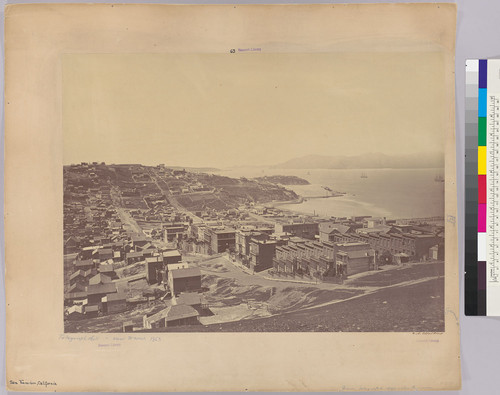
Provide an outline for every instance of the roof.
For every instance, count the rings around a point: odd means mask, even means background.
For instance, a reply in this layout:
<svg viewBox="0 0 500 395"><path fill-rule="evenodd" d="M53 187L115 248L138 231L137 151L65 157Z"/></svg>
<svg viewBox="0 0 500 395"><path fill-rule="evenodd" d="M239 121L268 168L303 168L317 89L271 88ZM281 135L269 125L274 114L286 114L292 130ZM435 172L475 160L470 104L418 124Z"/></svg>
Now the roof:
<svg viewBox="0 0 500 395"><path fill-rule="evenodd" d="M381 225L377 226L369 228L360 228L355 231L358 233L376 233L374 232L383 233L387 233L387 231L389 231L391 227L386 225Z"/></svg>
<svg viewBox="0 0 500 395"><path fill-rule="evenodd" d="M351 228L351 226L349 226L341 224L321 223L320 222L319 227L321 232L324 232L330 234L334 232L345 233L347 233Z"/></svg>
<svg viewBox="0 0 500 395"><path fill-rule="evenodd" d="M100 283L110 283L112 282L111 278L103 274L99 273L91 278L89 281L89 285L96 285Z"/></svg>
<svg viewBox="0 0 500 395"><path fill-rule="evenodd" d="M191 293L183 293L176 297L175 298L176 304L181 305L189 305L189 306L202 304L203 302L203 298L201 294L195 293L189 292Z"/></svg>
<svg viewBox="0 0 500 395"><path fill-rule="evenodd" d="M145 319L148 323L156 322L166 317L171 307L168 307L150 316Z"/></svg>
<svg viewBox="0 0 500 395"><path fill-rule="evenodd" d="M113 301L126 301L127 297L127 295L123 293L112 293L114 294L105 295L107 296L103 297L103 302L106 301L108 302ZM105 299L107 300L104 300Z"/></svg>
<svg viewBox="0 0 500 395"><path fill-rule="evenodd" d="M96 284L87 286L87 294L89 295L104 294L112 293L116 293L117 291L115 283L108 283L104 284Z"/></svg>
<svg viewBox="0 0 500 395"><path fill-rule="evenodd" d="M98 251L99 255L108 254L113 254L113 250L110 248L103 248Z"/></svg>
<svg viewBox="0 0 500 395"><path fill-rule="evenodd" d="M93 261L92 259L89 259L85 260L75 260L75 266L78 267L92 266L93 265Z"/></svg>
<svg viewBox="0 0 500 395"><path fill-rule="evenodd" d="M199 314L193 307L186 305L174 305L173 304L167 313L166 317L166 321L173 321L175 320L199 316Z"/></svg>
<svg viewBox="0 0 500 395"><path fill-rule="evenodd" d="M136 236L132 236L132 241L135 242L144 241L148 241L148 239L147 238L143 236L139 236L135 235Z"/></svg>
<svg viewBox="0 0 500 395"><path fill-rule="evenodd" d="M246 237L252 236L256 236L261 234L261 232L254 230L249 230L241 229L236 232L236 233L242 235Z"/></svg>
<svg viewBox="0 0 500 395"><path fill-rule="evenodd" d="M141 248L143 250L150 249L152 246L153 245L149 242L146 243L146 244L141 247L138 248Z"/></svg>
<svg viewBox="0 0 500 395"><path fill-rule="evenodd" d="M97 305L89 305L91 306L87 305L89 306L85 306L85 313L90 312L97 312L99 309Z"/></svg>
<svg viewBox="0 0 500 395"><path fill-rule="evenodd" d="M303 238L296 236L294 236L290 238L290 241L296 244L301 243L305 243L307 240Z"/></svg>
<svg viewBox="0 0 500 395"><path fill-rule="evenodd" d="M80 292L84 291L84 286L77 283L76 283L69 287L69 293L76 292ZM435 246L436 248L438 247L436 246Z"/></svg>
<svg viewBox="0 0 500 395"><path fill-rule="evenodd" d="M371 246L367 243L363 242L348 242L344 243L338 243L337 246L342 247L359 246L365 246L369 247Z"/></svg>
<svg viewBox="0 0 500 395"><path fill-rule="evenodd" d="M236 230L231 228L225 228L223 229L212 229L212 232L216 234L223 234L232 233L236 233Z"/></svg>
<svg viewBox="0 0 500 395"><path fill-rule="evenodd" d="M85 275L84 271L80 270L75 271L72 275L71 273L70 280L72 280L80 276L85 276Z"/></svg>
<svg viewBox="0 0 500 395"><path fill-rule="evenodd" d="M372 251L368 251L364 250L366 251L346 251L348 252L343 251L339 251L338 254L341 255L347 256L352 259L352 258L357 259L355 258L360 258L374 255L374 252Z"/></svg>
<svg viewBox="0 0 500 395"><path fill-rule="evenodd" d="M172 250L168 251L165 251L162 253L163 257L174 257L181 256L181 253L177 250Z"/></svg>
<svg viewBox="0 0 500 395"><path fill-rule="evenodd" d="M173 270L181 269L183 268L187 268L189 267L187 263L188 262L178 262L176 263L171 263L166 265L168 271Z"/></svg>
<svg viewBox="0 0 500 395"><path fill-rule="evenodd" d="M422 234L418 235L410 235L416 238L432 238L436 237L435 235L431 234Z"/></svg>
<svg viewBox="0 0 500 395"><path fill-rule="evenodd" d="M169 226L164 226L164 228L162 229L168 230L172 230L183 229L184 231L184 227L185 228L183 224L179 225Z"/></svg>
<svg viewBox="0 0 500 395"><path fill-rule="evenodd" d="M309 226L318 226L318 223L314 222L294 222L294 223L276 224L279 225L283 225L283 227L292 227Z"/></svg>
<svg viewBox="0 0 500 395"><path fill-rule="evenodd" d="M114 266L111 264L100 264L99 268L99 272L103 273L110 272L114 272Z"/></svg>
<svg viewBox="0 0 500 395"><path fill-rule="evenodd" d="M143 256L143 252L141 251L139 252L131 252L127 253L126 257L128 258L141 257Z"/></svg>
<svg viewBox="0 0 500 395"><path fill-rule="evenodd" d="M260 246L261 245L276 245L277 243L277 241L275 240L264 240L253 238L249 241Z"/></svg>
<svg viewBox="0 0 500 395"><path fill-rule="evenodd" d="M194 267L190 268L186 268L176 269L168 272L172 274L172 278L175 279L192 277L196 277L201 276L201 272L199 268L197 267Z"/></svg>
<svg viewBox="0 0 500 395"><path fill-rule="evenodd" d="M95 250L99 248L98 246L86 246L88 247L83 247L82 250L85 251Z"/></svg>
<svg viewBox="0 0 500 395"><path fill-rule="evenodd" d="M83 306L79 305L72 305L68 310L68 314L76 313L83 314Z"/></svg>
<svg viewBox="0 0 500 395"><path fill-rule="evenodd" d="M78 299L86 299L87 297L87 292L73 292L65 295L65 299L71 300Z"/></svg>
<svg viewBox="0 0 500 395"><path fill-rule="evenodd" d="M70 244L68 243L73 242L75 245L78 241L78 239L74 238L76 237L70 236L65 242L65 244Z"/></svg>

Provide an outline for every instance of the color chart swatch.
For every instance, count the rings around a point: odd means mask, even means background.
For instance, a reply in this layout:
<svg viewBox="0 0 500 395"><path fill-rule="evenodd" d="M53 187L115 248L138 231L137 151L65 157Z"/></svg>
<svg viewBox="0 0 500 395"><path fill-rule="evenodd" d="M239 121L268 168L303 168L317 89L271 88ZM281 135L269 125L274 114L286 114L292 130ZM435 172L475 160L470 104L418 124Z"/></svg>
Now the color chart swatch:
<svg viewBox="0 0 500 395"><path fill-rule="evenodd" d="M500 224L498 218L500 203L499 165L500 161L499 149L500 137L500 59L493 60L470 60L466 61L465 136L465 315L500 316Z"/></svg>

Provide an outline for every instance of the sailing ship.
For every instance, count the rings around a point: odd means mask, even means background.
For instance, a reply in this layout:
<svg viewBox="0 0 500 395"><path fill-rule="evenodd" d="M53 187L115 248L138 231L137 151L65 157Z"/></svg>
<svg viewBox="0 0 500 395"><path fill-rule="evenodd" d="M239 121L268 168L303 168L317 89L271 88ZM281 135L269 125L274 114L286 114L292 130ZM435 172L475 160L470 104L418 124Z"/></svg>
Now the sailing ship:
<svg viewBox="0 0 500 395"><path fill-rule="evenodd" d="M444 182L444 177L441 175L436 175L434 181L437 182Z"/></svg>
<svg viewBox="0 0 500 395"><path fill-rule="evenodd" d="M361 178L368 178L367 174L364 172L361 174Z"/></svg>

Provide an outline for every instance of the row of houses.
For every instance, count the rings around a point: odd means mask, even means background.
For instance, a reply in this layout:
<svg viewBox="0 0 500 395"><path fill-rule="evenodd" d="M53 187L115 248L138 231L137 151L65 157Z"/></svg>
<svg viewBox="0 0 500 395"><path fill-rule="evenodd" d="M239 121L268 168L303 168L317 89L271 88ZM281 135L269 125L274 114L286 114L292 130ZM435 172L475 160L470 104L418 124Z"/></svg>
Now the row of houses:
<svg viewBox="0 0 500 395"><path fill-rule="evenodd" d="M312 241L302 238L292 237L287 245L277 247L275 256L273 260L273 268L277 273L298 274L305 274L317 277L323 277L346 276L370 270L375 270L377 267L375 252L368 243L336 243L316 241Z"/></svg>

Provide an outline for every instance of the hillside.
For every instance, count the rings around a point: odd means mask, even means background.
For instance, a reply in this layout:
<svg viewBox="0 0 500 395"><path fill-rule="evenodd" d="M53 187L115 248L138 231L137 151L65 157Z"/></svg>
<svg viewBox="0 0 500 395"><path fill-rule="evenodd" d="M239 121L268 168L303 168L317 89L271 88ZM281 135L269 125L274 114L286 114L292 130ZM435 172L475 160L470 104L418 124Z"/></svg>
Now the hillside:
<svg viewBox="0 0 500 395"><path fill-rule="evenodd" d="M287 185L309 185L310 183L306 180L296 176L294 176L272 175L274 176L267 176L254 178L259 182L267 182L276 184Z"/></svg>

